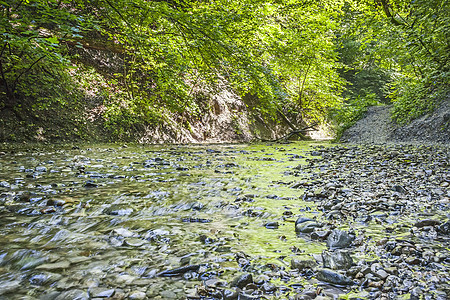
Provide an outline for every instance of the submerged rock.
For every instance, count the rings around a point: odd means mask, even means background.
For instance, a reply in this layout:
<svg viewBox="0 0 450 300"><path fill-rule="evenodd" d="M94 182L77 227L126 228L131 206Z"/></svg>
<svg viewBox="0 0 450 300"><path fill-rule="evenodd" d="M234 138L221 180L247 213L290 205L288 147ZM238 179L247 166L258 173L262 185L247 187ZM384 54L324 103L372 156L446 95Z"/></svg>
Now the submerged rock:
<svg viewBox="0 0 450 300"><path fill-rule="evenodd" d="M131 208L121 205L112 205L111 207L104 209L103 213L110 215L124 216L132 214L134 210Z"/></svg>
<svg viewBox="0 0 450 300"><path fill-rule="evenodd" d="M35 169L36 172L38 172L42 173L47 172L47 168L43 166L37 166Z"/></svg>
<svg viewBox="0 0 450 300"><path fill-rule="evenodd" d="M43 270L47 270L52 271L50 270L66 269L70 267L70 263L68 260L64 260L59 262L53 263L43 264L36 267L36 269Z"/></svg>
<svg viewBox="0 0 450 300"><path fill-rule="evenodd" d="M6 294L14 292L17 289L21 286L21 281L19 280L14 280L12 281L0 281L0 296Z"/></svg>
<svg viewBox="0 0 450 300"><path fill-rule="evenodd" d="M0 187L5 188L10 188L10 184L9 183L5 181L1 181L0 183Z"/></svg>
<svg viewBox="0 0 450 300"><path fill-rule="evenodd" d="M180 276L184 274L184 273L191 272L191 271L196 272L200 269L201 265L190 265L182 267L173 269L172 269L160 272L157 276L162 277L169 277Z"/></svg>
<svg viewBox="0 0 450 300"><path fill-rule="evenodd" d="M55 300L65 300L69 299L74 300L88 300L89 298L89 297L88 293L82 290L76 289L72 290L71 290L63 292L56 297Z"/></svg>
<svg viewBox="0 0 450 300"><path fill-rule="evenodd" d="M133 291L135 292L131 292L128 298L131 299L135 300L139 300L146 299L147 297L145 293L141 291Z"/></svg>
<svg viewBox="0 0 450 300"><path fill-rule="evenodd" d="M29 282L34 285L38 285L51 284L61 279L62 277L62 275L54 273L47 272L45 273L36 274L30 277Z"/></svg>
<svg viewBox="0 0 450 300"><path fill-rule="evenodd" d="M449 235L450 235L450 221L448 221L438 227L438 232L442 234Z"/></svg>

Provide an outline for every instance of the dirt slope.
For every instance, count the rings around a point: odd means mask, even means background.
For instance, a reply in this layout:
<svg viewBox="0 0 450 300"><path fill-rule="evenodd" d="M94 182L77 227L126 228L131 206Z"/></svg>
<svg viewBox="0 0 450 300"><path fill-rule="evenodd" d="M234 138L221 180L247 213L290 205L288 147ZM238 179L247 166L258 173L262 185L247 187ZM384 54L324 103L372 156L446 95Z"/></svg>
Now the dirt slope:
<svg viewBox="0 0 450 300"><path fill-rule="evenodd" d="M427 114L414 120L409 125L400 126L394 123L390 118L390 112L391 106L384 106L370 107L365 116L343 134L341 141L353 143L372 143L376 144L391 143L399 143L397 142L420 144L439 144L450 145L450 98L446 98L437 108L433 113Z"/></svg>

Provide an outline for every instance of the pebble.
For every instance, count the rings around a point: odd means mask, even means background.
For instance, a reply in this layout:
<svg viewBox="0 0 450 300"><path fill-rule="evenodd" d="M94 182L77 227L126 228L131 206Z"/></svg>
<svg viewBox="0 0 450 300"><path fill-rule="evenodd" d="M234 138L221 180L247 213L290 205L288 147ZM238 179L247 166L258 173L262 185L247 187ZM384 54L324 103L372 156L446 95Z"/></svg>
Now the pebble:
<svg viewBox="0 0 450 300"><path fill-rule="evenodd" d="M0 183L0 187L5 188L10 188L10 184L9 183L5 181L1 181Z"/></svg>
<svg viewBox="0 0 450 300"><path fill-rule="evenodd" d="M147 298L146 293L145 293L141 291L133 291L135 292L131 292L128 298L134 300L140 300L145 299ZM175 299L172 296L172 294L170 294L168 298L171 299ZM176 295L175 296L176 298Z"/></svg>
<svg viewBox="0 0 450 300"><path fill-rule="evenodd" d="M47 270L49 271L61 269L66 269L70 267L70 261L66 260L64 260L59 262L53 263L43 264L36 267L37 270Z"/></svg>
<svg viewBox="0 0 450 300"><path fill-rule="evenodd" d="M98 298L109 298L113 296L115 292L115 289L111 288L97 287L92 287L90 288L89 289L89 293L91 297Z"/></svg>
<svg viewBox="0 0 450 300"><path fill-rule="evenodd" d="M47 168L43 166L37 166L35 169L36 172L38 172L42 173L47 172Z"/></svg>
<svg viewBox="0 0 450 300"><path fill-rule="evenodd" d="M267 229L277 229L279 226L278 222L269 222L264 225Z"/></svg>
<svg viewBox="0 0 450 300"><path fill-rule="evenodd" d="M21 281L19 280L14 280L12 281L1 281L0 284L0 295L2 295L10 293L14 291L20 287L21 285Z"/></svg>
<svg viewBox="0 0 450 300"><path fill-rule="evenodd" d="M163 290L165 291L161 291L160 294L163 299L177 299L177 294L172 291L168 290Z"/></svg>
<svg viewBox="0 0 450 300"><path fill-rule="evenodd" d="M145 244L146 242L144 240L137 238L126 238L124 241L126 245L134 247L139 247Z"/></svg>
<svg viewBox="0 0 450 300"><path fill-rule="evenodd" d="M76 289L72 290L69 290L61 293L53 300L65 300L69 299L74 300L87 300L90 298L89 297L88 293L82 290Z"/></svg>

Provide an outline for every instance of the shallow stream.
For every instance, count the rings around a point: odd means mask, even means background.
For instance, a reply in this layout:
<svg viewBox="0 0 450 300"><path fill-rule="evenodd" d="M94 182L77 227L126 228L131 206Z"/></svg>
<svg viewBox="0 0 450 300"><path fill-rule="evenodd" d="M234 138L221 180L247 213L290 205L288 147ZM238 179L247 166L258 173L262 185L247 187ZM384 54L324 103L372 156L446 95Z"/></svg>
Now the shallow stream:
<svg viewBox="0 0 450 300"><path fill-rule="evenodd" d="M134 299L233 299L232 281L244 273L253 273L253 282L246 299L287 299L302 291L307 286L316 288L318 283L312 271L289 273L292 259L318 258L328 246L321 240L295 234L295 223L298 217L317 219L325 210L306 196L305 191L315 181L320 180L322 171L331 174L329 161L314 149L327 149L334 145L298 142L287 144L263 145L145 146L100 145L73 147L4 150L0 157L0 299L91 299L95 298ZM386 235L385 226L400 223L403 214L390 214L385 224L374 222L363 229L375 242ZM324 287L332 295L345 294L352 289L338 285ZM361 250L352 253L353 260L369 259L373 252ZM400 225L396 227L396 236L400 238L410 234L410 227ZM448 203L444 203L444 210L436 213L440 224L445 222ZM340 229L348 230L348 223L341 223ZM169 271L184 266L188 268L183 271ZM311 196L321 197L320 192L313 192ZM314 169L307 169L314 160ZM354 222L356 231L361 223ZM445 240L441 250L449 243ZM214 294L211 289L222 292Z"/></svg>
<svg viewBox="0 0 450 300"><path fill-rule="evenodd" d="M304 163L311 144L297 143L286 145L166 146L140 146L122 147L107 145L69 149L29 149L1 155L1 219L0 244L1 280L15 296L26 295L37 297L45 293L76 288L87 291L90 287L123 288L149 286L148 296L164 295L179 299L189 294L189 290L205 278L189 278L175 284L173 280L154 276L161 271L189 264L207 264L210 274L203 275L227 280L239 273L240 269L233 254L241 252L261 260L261 269L272 262L278 265L289 264L293 245L307 253L320 253L325 247L322 243L308 242L296 237L294 229L295 215L302 211L309 215L314 216L312 205L301 200L302 190L289 188L289 184L300 178L289 175L294 167ZM263 227L270 222L278 222L279 227L273 226ZM142 283L136 284L137 279L142 279Z"/></svg>

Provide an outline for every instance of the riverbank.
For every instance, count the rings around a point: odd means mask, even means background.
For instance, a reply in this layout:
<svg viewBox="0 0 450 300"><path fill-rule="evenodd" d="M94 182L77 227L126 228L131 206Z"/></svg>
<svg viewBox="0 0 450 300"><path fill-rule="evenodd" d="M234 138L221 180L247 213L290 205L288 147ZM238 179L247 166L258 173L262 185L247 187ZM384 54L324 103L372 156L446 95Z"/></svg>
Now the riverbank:
<svg viewBox="0 0 450 300"><path fill-rule="evenodd" d="M377 144L384 143L432 144L450 145L450 97L440 103L434 111L416 119L410 123L402 126L395 123L391 118L390 111L393 106L377 106L369 107L364 117L355 123L356 124L344 132L341 141L352 143L373 143Z"/></svg>

